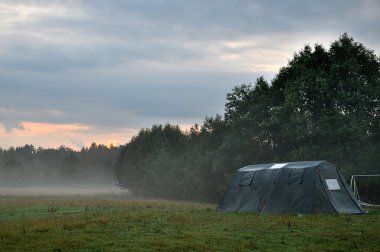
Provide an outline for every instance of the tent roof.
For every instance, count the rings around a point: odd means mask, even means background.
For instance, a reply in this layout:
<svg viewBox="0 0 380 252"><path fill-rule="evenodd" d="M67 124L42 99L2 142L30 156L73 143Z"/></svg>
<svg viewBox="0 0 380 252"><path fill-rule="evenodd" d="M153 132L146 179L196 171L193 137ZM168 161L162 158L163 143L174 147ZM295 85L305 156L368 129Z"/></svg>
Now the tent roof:
<svg viewBox="0 0 380 252"><path fill-rule="evenodd" d="M268 169L274 169L289 168L293 169L302 168L312 168L326 163L332 165L334 165L324 160L320 160L316 161L303 161L295 162L277 163L261 164L253 165L249 165L239 169L239 171L252 171Z"/></svg>

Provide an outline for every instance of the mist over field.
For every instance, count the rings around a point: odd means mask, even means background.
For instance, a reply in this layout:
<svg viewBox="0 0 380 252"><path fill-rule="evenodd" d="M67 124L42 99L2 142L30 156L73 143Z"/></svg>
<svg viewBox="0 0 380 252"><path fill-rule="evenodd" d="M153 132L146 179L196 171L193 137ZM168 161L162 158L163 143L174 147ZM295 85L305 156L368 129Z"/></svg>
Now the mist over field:
<svg viewBox="0 0 380 252"><path fill-rule="evenodd" d="M48 186L40 185L42 186L18 187L6 187L0 186L0 195L4 195L11 196L9 195L38 196L43 196L41 195L51 196L55 195L57 196L64 195L68 196L69 195L101 195L105 196L124 195L125 191L114 185L107 186L103 185L98 186L94 185L84 186L79 185L65 186Z"/></svg>
<svg viewBox="0 0 380 252"><path fill-rule="evenodd" d="M94 143L88 148L84 148L80 151L75 151L66 147L62 147L55 149L50 149L36 148L31 145L26 145L22 147L12 148L0 151L0 195L9 194L24 194L28 195L47 194L105 194L120 193L121 189L116 184L113 169L113 165L119 152L120 148L112 146L98 145Z"/></svg>
<svg viewBox="0 0 380 252"><path fill-rule="evenodd" d="M120 188L116 183L112 175L108 174L98 174L89 178L81 180L82 179L68 180L67 178L61 177L59 175L48 178L44 176L40 177L30 176L16 179L8 174L0 172L1 179L0 180L0 195L27 195L31 196L44 195L100 195L107 196L126 195L128 194L128 190Z"/></svg>

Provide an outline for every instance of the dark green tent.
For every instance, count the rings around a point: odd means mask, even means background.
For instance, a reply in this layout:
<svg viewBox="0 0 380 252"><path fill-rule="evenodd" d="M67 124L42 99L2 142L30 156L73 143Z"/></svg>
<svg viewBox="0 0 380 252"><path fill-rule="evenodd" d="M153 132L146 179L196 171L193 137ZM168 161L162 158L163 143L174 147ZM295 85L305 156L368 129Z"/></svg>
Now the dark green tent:
<svg viewBox="0 0 380 252"><path fill-rule="evenodd" d="M354 196L345 179L337 166L327 161L304 161L302 162L274 163L268 164L250 165L242 168L237 171L218 207L219 211L244 211L270 213L365 213Z"/></svg>

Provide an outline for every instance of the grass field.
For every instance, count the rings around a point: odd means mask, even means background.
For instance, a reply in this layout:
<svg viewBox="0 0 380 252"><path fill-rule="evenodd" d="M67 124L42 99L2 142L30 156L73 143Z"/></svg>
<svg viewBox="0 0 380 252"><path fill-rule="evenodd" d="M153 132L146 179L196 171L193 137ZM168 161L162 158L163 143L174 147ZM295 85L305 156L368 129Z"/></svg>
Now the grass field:
<svg viewBox="0 0 380 252"><path fill-rule="evenodd" d="M365 215L277 215L242 213L223 213L215 211L215 205L186 202L178 202L155 200L128 200L115 197L110 198L90 196L28 196L4 196L0 197L0 251L256 251L348 251L352 250L373 251L380 251L380 210L374 210Z"/></svg>

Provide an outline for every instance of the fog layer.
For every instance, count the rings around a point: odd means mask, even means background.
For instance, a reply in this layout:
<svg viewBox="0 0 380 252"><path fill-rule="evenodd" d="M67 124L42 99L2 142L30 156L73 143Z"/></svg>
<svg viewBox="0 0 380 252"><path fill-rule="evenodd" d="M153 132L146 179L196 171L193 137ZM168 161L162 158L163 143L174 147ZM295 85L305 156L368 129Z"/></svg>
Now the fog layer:
<svg viewBox="0 0 380 252"><path fill-rule="evenodd" d="M120 192L119 187L115 185L114 176L112 166L116 159L120 149L117 147L92 144L89 148L84 148L80 151L75 151L63 146L57 149L50 149L36 148L31 145L25 145L24 147L12 148L5 150L0 150L0 195L11 194L85 194L111 193Z"/></svg>

